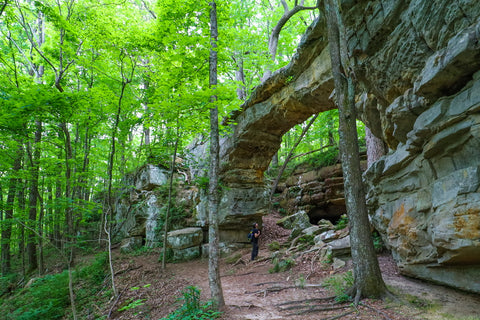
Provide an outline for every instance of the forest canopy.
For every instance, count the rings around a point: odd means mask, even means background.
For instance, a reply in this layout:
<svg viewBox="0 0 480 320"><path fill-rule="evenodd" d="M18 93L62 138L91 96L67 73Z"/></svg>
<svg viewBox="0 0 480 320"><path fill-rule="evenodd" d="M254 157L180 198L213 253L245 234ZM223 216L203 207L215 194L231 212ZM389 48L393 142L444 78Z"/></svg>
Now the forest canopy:
<svg viewBox="0 0 480 320"><path fill-rule="evenodd" d="M43 269L40 249L43 238L63 249L62 243L79 242L78 231L93 222L103 219L106 192L120 186L122 177L148 162L167 168L177 139L179 157L187 145L195 138L208 136L209 125L208 114L212 105L209 98L214 91L220 120L234 110L239 110L256 86L271 72L288 64L303 33L319 14L316 1L277 1L253 0L217 1L218 19L218 86L209 87L208 64L210 48L209 1L139 0L90 0L40 1L6 0L0 3L0 132L0 191L2 238L2 275L12 271L11 253L27 256L27 270ZM306 153L338 140L336 110L320 115L296 149L297 154ZM301 123L286 134L279 154L280 160L284 159L306 125Z"/></svg>

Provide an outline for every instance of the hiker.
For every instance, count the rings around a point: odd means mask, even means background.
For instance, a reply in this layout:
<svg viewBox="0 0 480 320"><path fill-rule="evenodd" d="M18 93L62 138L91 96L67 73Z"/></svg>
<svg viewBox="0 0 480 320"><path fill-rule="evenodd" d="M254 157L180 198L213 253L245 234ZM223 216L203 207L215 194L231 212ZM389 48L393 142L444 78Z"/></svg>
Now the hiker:
<svg viewBox="0 0 480 320"><path fill-rule="evenodd" d="M258 228L258 224L254 222L252 231L253 235L251 242L252 242L252 247L251 260L253 261L258 255L258 237L259 237L261 232L260 231Z"/></svg>

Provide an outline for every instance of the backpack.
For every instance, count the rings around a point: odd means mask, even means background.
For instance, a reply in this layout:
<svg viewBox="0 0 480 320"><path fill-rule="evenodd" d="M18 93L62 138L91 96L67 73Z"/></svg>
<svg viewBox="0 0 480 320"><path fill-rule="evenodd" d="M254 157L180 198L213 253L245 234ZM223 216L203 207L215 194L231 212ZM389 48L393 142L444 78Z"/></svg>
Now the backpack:
<svg viewBox="0 0 480 320"><path fill-rule="evenodd" d="M247 240L250 242L254 241L253 240L254 235L253 234L253 230L251 230L247 236Z"/></svg>

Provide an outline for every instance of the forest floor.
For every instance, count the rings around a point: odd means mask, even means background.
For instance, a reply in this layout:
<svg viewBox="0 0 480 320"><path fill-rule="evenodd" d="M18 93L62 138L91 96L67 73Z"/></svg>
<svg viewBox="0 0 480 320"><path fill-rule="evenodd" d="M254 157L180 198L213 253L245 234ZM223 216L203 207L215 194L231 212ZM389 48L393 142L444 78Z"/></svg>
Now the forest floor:
<svg viewBox="0 0 480 320"><path fill-rule="evenodd" d="M281 243L287 240L289 231L278 227L275 223L279 216L264 217L263 231L259 257L255 262L249 262L250 248L245 248L239 253L235 263L228 263L223 258L220 265L222 286L226 305L221 319L230 320L242 319L263 320L290 319L344 319L439 320L444 319L467 320L480 319L480 296L466 293L400 275L394 262L389 254L385 253L378 256L383 277L389 289L399 300L387 301L364 299L356 308L350 303L336 303L332 296L333 292L321 284L336 274L341 275L351 268L351 261L347 261L345 266L335 269L329 264L319 262L311 253L297 258L295 266L287 271L276 273L268 272L273 267L267 245L275 240ZM208 259L201 259L180 263L168 264L163 271L158 260L159 252L151 251L143 255L138 256L115 253L116 285L120 294L118 299L110 302L103 314L110 314L110 319L158 319L165 317L180 306L178 299L187 286L195 286L201 290L201 301L209 300ZM126 310L118 312L123 306Z"/></svg>

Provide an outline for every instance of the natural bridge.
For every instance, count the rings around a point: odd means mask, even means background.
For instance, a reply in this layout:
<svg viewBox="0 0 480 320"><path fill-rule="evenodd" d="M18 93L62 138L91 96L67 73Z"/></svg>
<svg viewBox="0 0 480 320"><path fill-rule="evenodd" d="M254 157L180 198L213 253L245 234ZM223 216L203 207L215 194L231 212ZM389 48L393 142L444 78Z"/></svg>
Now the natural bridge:
<svg viewBox="0 0 480 320"><path fill-rule="evenodd" d="M242 107L242 111L232 116L229 121L234 122L232 134L221 140L221 180L229 187L220 206L222 231L229 229L235 233L227 237L231 239L237 237L239 241L244 239L244 230L238 231L240 224L247 228L254 221L261 221L261 216L266 208L264 202L265 196L264 173L274 155L280 147L282 136L295 125L303 122L312 115L334 108L334 104L330 98L333 88L333 82L327 43L324 40L324 26L318 20L309 29L303 39L294 58L289 65L273 74L268 80L258 87L252 96Z"/></svg>
<svg viewBox="0 0 480 320"><path fill-rule="evenodd" d="M452 1L396 0L345 1L346 35L348 50L355 62L355 72L362 97L357 104L359 115L375 135L389 146L390 152L370 167L365 175L368 187L367 204L375 225L404 273L480 293L480 131L480 2L473 0ZM263 175L280 144L282 135L295 125L301 123L313 114L335 108L330 98L333 88L325 29L321 20L317 20L306 33L291 63L260 85L238 113L230 117L233 133L221 141L221 179L226 186L220 204L220 234L222 241L243 241L247 226L266 212L266 196Z"/></svg>

